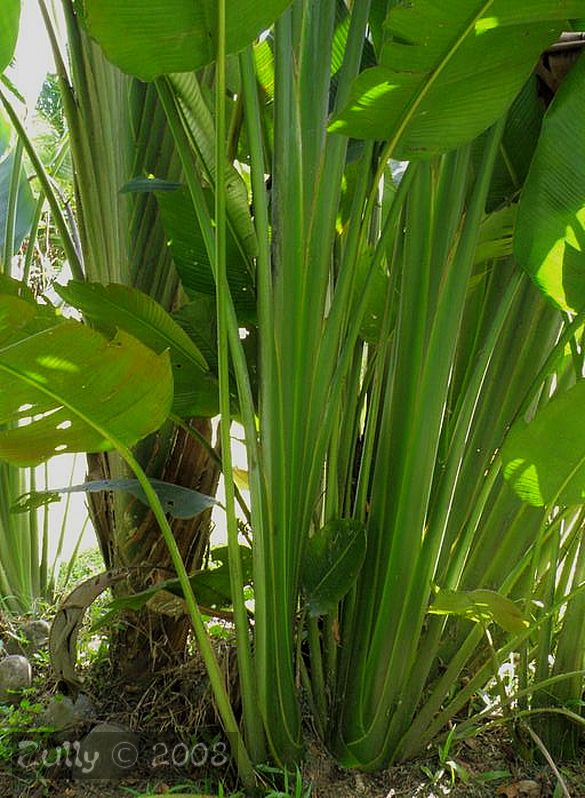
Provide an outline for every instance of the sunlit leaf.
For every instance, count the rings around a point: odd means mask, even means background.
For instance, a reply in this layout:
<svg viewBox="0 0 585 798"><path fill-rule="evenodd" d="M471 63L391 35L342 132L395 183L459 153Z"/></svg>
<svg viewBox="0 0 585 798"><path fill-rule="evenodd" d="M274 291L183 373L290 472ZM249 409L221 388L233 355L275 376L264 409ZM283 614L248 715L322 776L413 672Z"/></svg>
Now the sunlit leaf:
<svg viewBox="0 0 585 798"><path fill-rule="evenodd" d="M215 45L217 33L217 4L212 0L134 0L83 0L86 22L91 35L99 42L108 58L123 70L144 80L151 80L159 75L195 70L215 60ZM265 0L259 3L254 0L227 0L226 46L229 52L238 52L248 45L280 15L289 4L291 0Z"/></svg>
<svg viewBox="0 0 585 798"><path fill-rule="evenodd" d="M71 305L82 311L85 317L98 326L112 329L119 328L130 334L158 353L169 351L173 373L175 390L173 412L181 416L213 416L218 410L218 392L216 379L209 371L207 362L195 343L171 316L153 299L138 289L119 284L103 284L71 281L64 287L58 287L58 293Z"/></svg>
<svg viewBox="0 0 585 798"><path fill-rule="evenodd" d="M2 0L2 7L0 15L0 72L3 72L10 62L13 56L17 41L20 15L21 5L20 0Z"/></svg>
<svg viewBox="0 0 585 798"><path fill-rule="evenodd" d="M330 130L359 138L388 140L394 142L393 155L400 158L426 157L452 149L476 137L502 115L526 81L539 55L562 32L564 20L581 5L575 0L566 0L553 4L545 0L492 0L452 0L439 4L430 0L393 4L385 23L390 39L383 47L380 66L365 71L355 81L348 104L334 120Z"/></svg>
<svg viewBox="0 0 585 798"><path fill-rule="evenodd" d="M469 591L438 590L428 611L432 614L445 615L457 615L479 623L489 624L494 621L506 631L513 634L521 632L528 628L529 623L520 609L513 601L497 592L485 589L477 589Z"/></svg>
<svg viewBox="0 0 585 798"><path fill-rule="evenodd" d="M515 242L515 253L518 260L548 297L564 310L580 311L585 305L585 97L583 91L585 76L585 59L580 58L560 87L544 119L542 133L520 201Z"/></svg>
<svg viewBox="0 0 585 798"><path fill-rule="evenodd" d="M505 477L521 499L535 506L542 506L551 503L569 505L580 503L585 499L585 427L583 420L585 413L585 382L581 381L570 390L556 397L538 412L534 420L527 424L522 420L517 422L510 431L501 452Z"/></svg>
<svg viewBox="0 0 585 798"><path fill-rule="evenodd" d="M169 414L173 393L172 375L168 354L159 355L122 331L109 338L75 321L62 321L42 307L37 313L29 301L3 294L0 298L0 424L6 425L0 433L0 457L16 465L35 465L60 452L103 451L114 448L116 444L131 445L160 427Z"/></svg>

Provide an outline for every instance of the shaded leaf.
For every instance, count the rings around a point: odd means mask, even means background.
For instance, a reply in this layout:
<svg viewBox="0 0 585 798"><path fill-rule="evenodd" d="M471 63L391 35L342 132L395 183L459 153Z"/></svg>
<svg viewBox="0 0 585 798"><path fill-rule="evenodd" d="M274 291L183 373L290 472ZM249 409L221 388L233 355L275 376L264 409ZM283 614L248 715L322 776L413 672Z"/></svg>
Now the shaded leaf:
<svg viewBox="0 0 585 798"><path fill-rule="evenodd" d="M568 391L557 396L541 409L529 424L521 420L515 423L508 435L501 452L504 476L521 499L536 507L553 503L567 505L581 503L585 498L585 427L583 420L585 413L585 382L581 381Z"/></svg>
<svg viewBox="0 0 585 798"><path fill-rule="evenodd" d="M24 169L21 168L18 185L18 197L16 205L16 215L14 237L14 254L18 251L23 240L29 233L35 209L35 201L28 181ZM0 249L4 248L5 234L5 222L7 213L14 160L14 155L10 154L5 160L0 163Z"/></svg>
<svg viewBox="0 0 585 798"><path fill-rule="evenodd" d="M131 445L160 427L169 415L173 393L172 376L168 354L158 355L134 338L120 331L111 339L73 320L61 321L50 309L41 307L14 296L0 295L0 424L7 425L0 433L0 457L16 465L35 465L60 452L103 451L115 448L116 444Z"/></svg>
<svg viewBox="0 0 585 798"><path fill-rule="evenodd" d="M357 578L365 557L366 549L366 536L365 525L358 521L347 519L333 520L315 532L307 542L303 559L301 578L309 611L313 615L326 614L334 610L337 604L350 589Z"/></svg>
<svg viewBox="0 0 585 798"><path fill-rule="evenodd" d="M194 207L187 189L172 193L157 194L162 220L169 243L172 255L183 285L190 297L199 294L215 296L215 281L201 230L198 224ZM245 261L233 236L227 233L227 264L228 280L236 309L241 319L253 315L255 308L255 297L253 283ZM211 208L213 199L209 190L206 194Z"/></svg>
<svg viewBox="0 0 585 798"><path fill-rule="evenodd" d="M516 201L526 179L536 148L541 129L544 112L544 105L539 95L536 77L532 75L514 101L508 114L504 131L494 167L486 204L486 211L493 211ZM482 137L473 146L474 158L479 165L484 149L484 142Z"/></svg>
<svg viewBox="0 0 585 798"><path fill-rule="evenodd" d="M207 100L195 75L189 74L172 75L169 80L188 127L192 143L204 168L204 176L211 186L215 185L217 176L215 145L215 122L212 104ZM226 159L224 163L224 180L226 196L227 225L229 233L241 256L252 269L252 260L257 254L257 243L255 229L250 216L248 190L242 177L232 163ZM210 210L214 207L211 197L209 203Z"/></svg>
<svg viewBox="0 0 585 798"><path fill-rule="evenodd" d="M453 0L439 4L430 0L400 3L390 9L385 25L392 39L383 46L380 66L364 71L354 82L348 104L333 121L329 130L359 138L388 140L394 143L393 156L399 158L428 157L454 148L474 138L501 117L528 78L540 53L562 32L564 20L581 5L575 0L566 0L553 4L545 0L494 0L488 4L483 0Z"/></svg>
<svg viewBox="0 0 585 798"><path fill-rule="evenodd" d="M443 615L457 615L479 623L495 622L506 631L513 634L521 632L528 628L529 623L522 612L513 601L497 592L485 589L478 589L469 591L438 590L434 600L428 611L432 614Z"/></svg>
<svg viewBox="0 0 585 798"><path fill-rule="evenodd" d="M86 23L90 33L101 45L108 59L125 71L144 80L151 80L159 75L196 70L214 60L217 31L217 4L211 0L135 0L83 0ZM289 4L291 0L265 0L261 3L251 0L226 0L226 44L228 52L237 52L247 46L281 14Z"/></svg>
<svg viewBox="0 0 585 798"><path fill-rule="evenodd" d="M232 603L230 575L227 546L212 549L210 557L212 561L221 563L218 567L201 570L189 577L197 602L207 607L225 607ZM166 580L148 589L128 596L118 597L111 602L108 608L109 612L108 617L113 612L129 609L136 611L142 608L155 596L163 590L182 598L183 592L179 580L175 578ZM248 546L240 546L244 584L250 584L252 580L252 553Z"/></svg>
<svg viewBox="0 0 585 798"><path fill-rule="evenodd" d="M519 204L518 219L515 241L515 255L519 262L548 297L562 309L578 311L585 307L585 98L582 85L585 79L585 59L581 57L562 84L546 114L541 135Z"/></svg>
<svg viewBox="0 0 585 798"><path fill-rule="evenodd" d="M148 500L138 479L109 479L92 481L77 485L43 491L34 491L21 496L11 508L12 512L26 512L60 499L60 494L66 494L82 492L123 491L130 493L146 505L150 506ZM155 479L149 480L161 503L165 512L176 518L191 518L217 503L214 498L189 488Z"/></svg>
<svg viewBox="0 0 585 798"><path fill-rule="evenodd" d="M182 187L183 183L173 182L149 176L150 177L137 177L129 181L120 189L120 193L145 193L157 191L175 191Z"/></svg>

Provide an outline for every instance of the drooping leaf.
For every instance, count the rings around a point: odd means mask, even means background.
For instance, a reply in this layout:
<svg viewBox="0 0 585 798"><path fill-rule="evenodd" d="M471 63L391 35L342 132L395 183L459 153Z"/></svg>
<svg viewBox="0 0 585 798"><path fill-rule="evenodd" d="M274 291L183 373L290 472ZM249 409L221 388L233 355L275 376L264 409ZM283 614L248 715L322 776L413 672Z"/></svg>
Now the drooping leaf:
<svg viewBox="0 0 585 798"><path fill-rule="evenodd" d="M76 587L62 601L52 622L49 639L49 653L52 669L57 678L67 684L74 694L78 691L82 684L82 680L76 671L77 655L77 641L80 627L86 611L99 595L109 588L127 577L129 572L125 569L115 569L89 578Z"/></svg>
<svg viewBox="0 0 585 798"><path fill-rule="evenodd" d="M20 497L11 508L11 512L26 512L52 502L60 500L60 494L68 494L82 492L92 493L106 491L124 491L131 494L149 507L149 503L143 489L137 479L107 479L92 481L77 485L51 489L51 490L30 492ZM198 492L193 489L156 479L149 479L151 484L166 512L176 518L193 518L206 509L218 503L212 497Z"/></svg>
<svg viewBox="0 0 585 798"><path fill-rule="evenodd" d="M114 448L116 444L131 445L160 427L169 414L173 395L172 374L168 354L158 355L134 338L120 331L111 339L73 320L61 321L50 309L39 307L38 311L30 302L11 295L0 295L0 424L7 425L0 432L0 457L16 465L35 465L60 452L103 451Z"/></svg>
<svg viewBox="0 0 585 798"><path fill-rule="evenodd" d="M303 560L301 578L309 611L313 615L326 614L334 610L337 604L350 589L358 575L364 561L366 550L366 537L365 526L360 522L348 519L331 520L308 540Z"/></svg>
<svg viewBox="0 0 585 798"><path fill-rule="evenodd" d="M502 448L501 456L504 467L504 476L521 499L536 507L551 504L572 505L583 502L585 498L585 425L583 421L585 413L585 382L581 381L574 387L556 397L540 410L530 424L520 420L512 427Z"/></svg>
<svg viewBox="0 0 585 798"><path fill-rule="evenodd" d="M364 71L354 82L348 104L334 120L329 130L359 138L389 140L394 143L393 157L407 159L430 156L450 150L474 138L501 117L526 81L541 52L556 39L563 28L563 22L581 4L574 0L566 0L553 4L545 0L492 0L451 0L439 4L430 0L396 4L390 9L385 25L392 39L383 46L380 66Z"/></svg>
<svg viewBox="0 0 585 798"><path fill-rule="evenodd" d="M120 284L105 284L71 281L64 287L58 287L57 291L66 302L80 310L85 317L100 328L124 330L158 353L169 350L175 385L173 412L181 416L213 416L218 410L218 392L216 378L210 373L206 360L190 337L156 301L138 289Z"/></svg>
<svg viewBox="0 0 585 798"><path fill-rule="evenodd" d="M520 200L515 241L515 255L519 262L548 297L564 310L580 311L585 305L585 98L583 91L585 76L585 60L581 57L562 84L546 114L541 135L530 171Z"/></svg>
<svg viewBox="0 0 585 798"><path fill-rule="evenodd" d="M16 45L18 35L21 4L20 0L3 0L0 16L0 74L9 65L12 59Z"/></svg>
<svg viewBox="0 0 585 798"><path fill-rule="evenodd" d="M125 0L83 0L86 23L91 36L101 45L108 59L125 71L147 81L164 74L193 71L215 60L215 45L217 33L217 4L212 0ZM247 46L281 14L289 4L291 0L264 0L260 3L255 0L226 0L226 44L228 52L238 52Z"/></svg>
<svg viewBox="0 0 585 798"><path fill-rule="evenodd" d="M469 591L438 590L428 612L432 614L445 615L457 615L479 623L487 624L494 621L506 631L512 634L520 633L529 627L529 623L519 607L510 599L495 591L484 589L477 589Z"/></svg>
<svg viewBox="0 0 585 798"><path fill-rule="evenodd" d="M14 235L14 252L18 251L21 244L30 229L35 209L35 200L24 171L21 167L18 186L18 197L16 205L16 215ZM11 154L0 163L0 248L4 248L5 232L5 223L9 199L14 160L14 156Z"/></svg>
<svg viewBox="0 0 585 798"><path fill-rule="evenodd" d="M215 295L191 291L189 293L191 300L173 313L173 318L192 339L196 344L213 370L217 373L217 320Z"/></svg>

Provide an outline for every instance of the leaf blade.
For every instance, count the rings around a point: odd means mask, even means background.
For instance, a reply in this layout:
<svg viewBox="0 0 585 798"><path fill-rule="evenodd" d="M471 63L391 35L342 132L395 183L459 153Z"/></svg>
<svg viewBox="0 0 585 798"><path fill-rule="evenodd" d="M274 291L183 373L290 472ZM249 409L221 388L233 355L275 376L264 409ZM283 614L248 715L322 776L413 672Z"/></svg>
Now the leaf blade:
<svg viewBox="0 0 585 798"><path fill-rule="evenodd" d="M329 130L360 138L387 140L393 143L393 156L403 159L431 156L454 148L474 138L502 115L526 81L541 51L561 33L564 18L570 16L576 4L570 0L553 7L541 0L535 3L476 0L472 3L456 0L440 5L427 0L414 3L400 4L391 8L385 24L393 39L383 49L380 65L364 72L354 82L349 103L333 120Z"/></svg>
<svg viewBox="0 0 585 798"><path fill-rule="evenodd" d="M14 296L2 295L0 299L0 395L0 424L9 425L0 432L0 457L16 465L35 465L62 451L105 451L119 444L129 446L157 429L168 416L172 402L173 384L168 354L158 355L130 336L122 332L110 339L73 320L45 319L47 309L40 308L37 316L31 303ZM15 314L26 316L26 321L16 327L12 322Z"/></svg>

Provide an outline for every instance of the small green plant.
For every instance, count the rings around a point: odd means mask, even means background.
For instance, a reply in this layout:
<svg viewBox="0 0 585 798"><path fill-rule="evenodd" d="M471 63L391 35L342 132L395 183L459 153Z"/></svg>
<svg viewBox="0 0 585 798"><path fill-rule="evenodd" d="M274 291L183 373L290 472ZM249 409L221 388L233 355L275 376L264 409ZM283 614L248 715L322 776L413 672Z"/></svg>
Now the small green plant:
<svg viewBox="0 0 585 798"><path fill-rule="evenodd" d="M287 769L272 768L272 767L264 766L258 769L262 774L267 774L274 785L265 795L265 798L310 798L313 787L304 785L301 770L296 766L293 776ZM281 782L282 789L279 789L276 783Z"/></svg>
<svg viewBox="0 0 585 798"><path fill-rule="evenodd" d="M438 785L446 776L453 787L458 777L465 784L469 784L471 777L469 771L454 758L451 752L452 745L455 738L455 726L449 732L443 743L437 746L437 750L439 763L439 767L435 770L423 765L421 769L433 786Z"/></svg>
<svg viewBox="0 0 585 798"><path fill-rule="evenodd" d="M33 735L44 737L50 732L50 728L40 725L40 717L43 711L43 705L32 700L25 696L18 705L6 705L0 704L0 763L10 763L20 751L19 744L25 736Z"/></svg>

